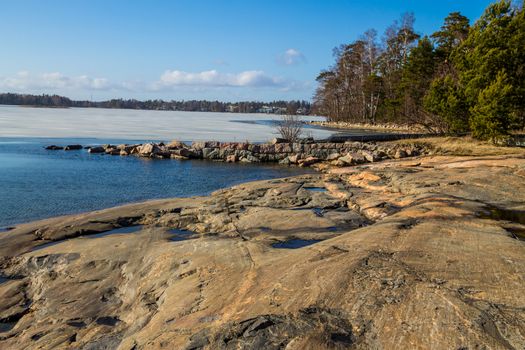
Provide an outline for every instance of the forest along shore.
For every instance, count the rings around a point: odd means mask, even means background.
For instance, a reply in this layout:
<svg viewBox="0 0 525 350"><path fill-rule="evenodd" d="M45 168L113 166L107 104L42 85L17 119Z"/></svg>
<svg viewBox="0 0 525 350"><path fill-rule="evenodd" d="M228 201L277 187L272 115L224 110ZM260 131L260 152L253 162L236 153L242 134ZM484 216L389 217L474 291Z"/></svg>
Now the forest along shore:
<svg viewBox="0 0 525 350"><path fill-rule="evenodd" d="M386 159L377 162L338 167L327 161L314 164L321 172L285 178L247 183L214 192L210 196L159 200L22 224L0 235L0 348L51 348L80 349L107 348L136 349L155 348L200 349L269 348L415 348L524 348L525 242L525 149L503 148L464 139L442 138L409 142L425 144L430 153L406 159Z"/></svg>
<svg viewBox="0 0 525 350"><path fill-rule="evenodd" d="M317 142L310 140L292 143L282 139L275 139L270 143L260 144L237 142L219 142L215 141L195 142L189 145L179 141L173 141L166 144L162 142L156 143L110 145L94 146L68 145L64 146L50 145L45 148L51 151L57 151L62 150L69 151L87 149L87 152L114 155L126 156L131 155L150 158L187 160L192 159L201 159L218 161L255 163L262 162L272 162L287 165L309 166L323 162L328 162L332 165L340 166L361 164L389 159L397 159L426 154L432 152L422 143L411 143L405 144L397 142Z"/></svg>

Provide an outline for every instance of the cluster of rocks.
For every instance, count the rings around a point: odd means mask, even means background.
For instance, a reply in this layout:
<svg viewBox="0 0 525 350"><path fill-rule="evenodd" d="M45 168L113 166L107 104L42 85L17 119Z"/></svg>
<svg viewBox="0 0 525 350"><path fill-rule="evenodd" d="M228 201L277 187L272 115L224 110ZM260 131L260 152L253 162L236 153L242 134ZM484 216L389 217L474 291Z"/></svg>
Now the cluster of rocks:
<svg viewBox="0 0 525 350"><path fill-rule="evenodd" d="M124 156L133 155L143 157L164 159L168 158L184 160L189 159L200 159L229 162L243 162L248 163L271 162L289 165L309 166L321 162L329 162L333 165L338 166L354 165L390 159L398 159L430 153L428 149L420 144L403 145L396 143L350 142L316 142L309 140L300 142L290 143L280 139L275 139L270 143L261 144L242 142L219 142L215 141L195 142L189 145L179 141L173 141L167 144L162 142L156 143L109 145L85 147L90 153L101 153ZM79 149L80 145L70 145L62 149ZM63 148L55 146L48 146L47 149L54 150Z"/></svg>
<svg viewBox="0 0 525 350"><path fill-rule="evenodd" d="M61 146L54 145L50 145L45 147L46 150L67 150L65 151L72 150L79 150L83 148L83 146L82 145L74 144L73 145Z"/></svg>

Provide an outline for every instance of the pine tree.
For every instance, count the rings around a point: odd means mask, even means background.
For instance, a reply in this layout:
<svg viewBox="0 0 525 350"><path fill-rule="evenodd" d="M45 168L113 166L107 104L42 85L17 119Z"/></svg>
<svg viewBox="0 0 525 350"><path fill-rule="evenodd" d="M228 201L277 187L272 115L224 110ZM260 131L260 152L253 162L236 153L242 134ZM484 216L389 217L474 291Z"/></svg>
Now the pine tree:
<svg viewBox="0 0 525 350"><path fill-rule="evenodd" d="M422 105L422 100L429 88L436 66L436 62L434 48L428 37L423 37L411 51L403 70L403 74L400 88L403 92L405 104L405 117L412 119L417 118L419 114L419 110Z"/></svg>
<svg viewBox="0 0 525 350"><path fill-rule="evenodd" d="M452 54L456 68L459 72L459 84L464 90L465 99L469 107L473 135L480 138L494 140L523 125L525 102L523 98L525 90L525 56L523 52L525 45L524 33L525 29L525 21L523 10L513 8L511 2L507 0L502 0L497 3L490 5L485 12L472 28L467 39ZM505 88L505 95L500 91L494 91L495 87ZM507 114L508 121L503 120L503 111ZM494 108L493 113L487 110L488 106ZM494 97L495 101L488 101L490 96ZM491 133L490 128L496 128ZM502 103L501 107L495 103Z"/></svg>
<svg viewBox="0 0 525 350"><path fill-rule="evenodd" d="M437 47L436 50L437 55L444 61L447 62L453 50L467 38L469 31L470 24L469 23L469 19L458 12L453 12L446 17L443 25L440 30L430 35L435 42Z"/></svg>
<svg viewBox="0 0 525 350"><path fill-rule="evenodd" d="M469 130L468 117L469 115L468 106L465 102L465 98L462 89L458 86L456 81L449 75L443 77L434 79L423 101L424 108L431 113L442 118L443 122L440 123L447 132L452 133L461 133Z"/></svg>
<svg viewBox="0 0 525 350"><path fill-rule="evenodd" d="M494 82L481 91L478 97L478 101L471 110L472 115L470 121L472 132L474 137L485 140L489 140L495 143L505 137L513 127L515 122L514 117L511 98L513 91L513 86L509 84L506 74L500 72Z"/></svg>

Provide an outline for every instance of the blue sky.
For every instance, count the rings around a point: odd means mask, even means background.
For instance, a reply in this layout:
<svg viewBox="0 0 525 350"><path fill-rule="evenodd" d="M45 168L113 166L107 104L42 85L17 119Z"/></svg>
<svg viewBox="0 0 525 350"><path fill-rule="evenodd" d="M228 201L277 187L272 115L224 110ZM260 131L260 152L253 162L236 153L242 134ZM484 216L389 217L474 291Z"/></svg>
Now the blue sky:
<svg viewBox="0 0 525 350"><path fill-rule="evenodd" d="M116 97L133 98L245 100L310 99L315 88L315 78L320 71L333 63L332 48L356 39L369 28L375 28L380 33L404 12L415 12L416 30L422 34L431 33L440 27L446 14L458 10L473 21L481 15L490 0L473 0L407 1L385 0L352 1L348 0L268 0L264 1L236 0L174 0L170 1L106 0L2 0L0 12L0 29L2 36L0 62L0 92L57 93L77 99L91 99L98 100Z"/></svg>

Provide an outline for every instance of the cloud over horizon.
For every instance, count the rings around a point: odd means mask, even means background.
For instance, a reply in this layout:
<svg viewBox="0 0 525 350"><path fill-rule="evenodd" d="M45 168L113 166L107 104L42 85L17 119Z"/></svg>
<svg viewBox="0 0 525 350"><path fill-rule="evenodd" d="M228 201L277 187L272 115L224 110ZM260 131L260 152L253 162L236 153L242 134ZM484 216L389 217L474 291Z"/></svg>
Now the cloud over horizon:
<svg viewBox="0 0 525 350"><path fill-rule="evenodd" d="M176 93L196 96L205 92L214 93L230 89L231 94L235 91L248 91L262 90L276 94L310 90L311 84L268 74L261 70L248 70L235 73L221 72L215 69L195 72L168 69L156 79L148 81L115 81L102 77L91 77L87 75L69 76L59 72L54 72L38 74L34 74L27 71L21 71L11 76L0 76L0 92L10 92L34 94L46 93L63 95L80 94L96 92L114 98L139 95L164 94L176 91Z"/></svg>
<svg viewBox="0 0 525 350"><path fill-rule="evenodd" d="M11 77L0 77L0 88L16 91L41 90L46 89L77 89L100 90L107 90L115 88L106 78L95 78L84 75L69 77L61 73L57 72L46 73L35 75L27 71L21 71Z"/></svg>
<svg viewBox="0 0 525 350"><path fill-rule="evenodd" d="M255 70L245 71L238 73L221 73L216 70L212 70L197 72L187 72L179 70L167 70L162 75L159 81L154 84L156 88L179 86L221 87L281 87L285 85L285 81L279 77L274 77L266 74L262 71Z"/></svg>

